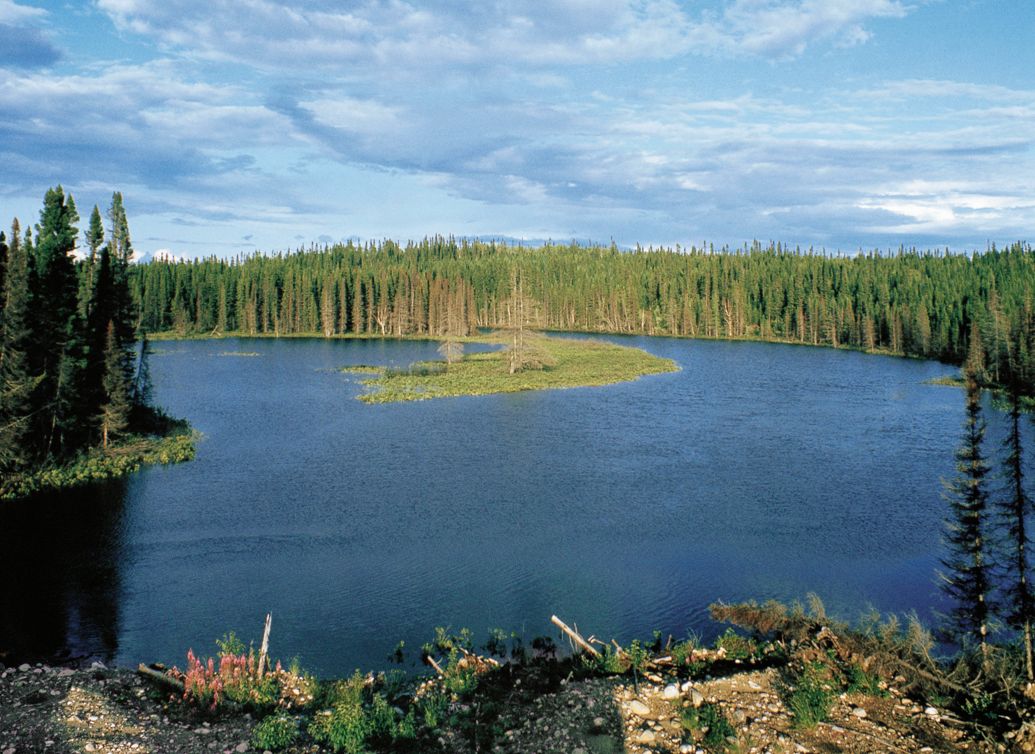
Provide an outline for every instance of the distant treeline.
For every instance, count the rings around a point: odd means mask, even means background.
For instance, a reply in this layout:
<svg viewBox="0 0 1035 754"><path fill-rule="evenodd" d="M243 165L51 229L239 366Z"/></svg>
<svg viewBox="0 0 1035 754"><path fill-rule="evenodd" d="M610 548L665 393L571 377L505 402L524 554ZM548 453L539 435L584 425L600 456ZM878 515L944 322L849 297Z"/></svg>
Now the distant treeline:
<svg viewBox="0 0 1035 754"><path fill-rule="evenodd" d="M978 323L987 357L988 380L999 384L1014 376L1033 386L1035 255L1027 243L968 255L914 251L837 256L757 243L746 249L635 249L549 245L533 249L437 237L401 246L391 241L360 246L352 243L294 253L173 263L157 261L132 270L131 281L145 330L187 333L299 334L464 335L476 327L507 327L516 324L515 289L520 289L525 325L547 329L719 338L753 338L860 348L961 362L967 353L972 322Z"/></svg>

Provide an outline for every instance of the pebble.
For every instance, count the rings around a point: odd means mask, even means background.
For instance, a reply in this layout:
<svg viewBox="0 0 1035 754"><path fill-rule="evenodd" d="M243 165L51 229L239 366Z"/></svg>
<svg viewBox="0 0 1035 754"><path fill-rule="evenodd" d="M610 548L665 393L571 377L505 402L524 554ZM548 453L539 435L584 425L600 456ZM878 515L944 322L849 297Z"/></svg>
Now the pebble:
<svg viewBox="0 0 1035 754"><path fill-rule="evenodd" d="M653 731L648 730L641 732L636 741L641 744L650 744L655 741L656 737Z"/></svg>
<svg viewBox="0 0 1035 754"><path fill-rule="evenodd" d="M594 730L598 731L602 731L605 727L607 721L602 717L595 717L592 723Z"/></svg>
<svg viewBox="0 0 1035 754"><path fill-rule="evenodd" d="M865 709L860 707L857 707L852 710L852 715L859 718L863 718L867 717L867 713Z"/></svg>
<svg viewBox="0 0 1035 754"><path fill-rule="evenodd" d="M28 663L24 663L18 666L18 670L21 672L25 672L30 671L31 667Z"/></svg>
<svg viewBox="0 0 1035 754"><path fill-rule="evenodd" d="M250 745L246 742L241 742L236 746L235 751L239 754L243 754L248 751Z"/></svg>
<svg viewBox="0 0 1035 754"><path fill-rule="evenodd" d="M929 716L938 716L938 711L934 706L929 706L925 708L924 713Z"/></svg>
<svg viewBox="0 0 1035 754"><path fill-rule="evenodd" d="M629 705L629 709L632 713L644 718L648 717L650 714L650 708L645 704L639 700L633 700Z"/></svg>
<svg viewBox="0 0 1035 754"><path fill-rule="evenodd" d="M701 692L693 688L690 693L690 701L693 707L698 708L704 703L704 697Z"/></svg>
<svg viewBox="0 0 1035 754"><path fill-rule="evenodd" d="M672 700L678 698L679 694L679 688L673 684L668 684L664 689L662 695L664 699L668 700Z"/></svg>
<svg viewBox="0 0 1035 754"><path fill-rule="evenodd" d="M695 747L690 744L681 744L679 748L679 754L693 754L695 751Z"/></svg>

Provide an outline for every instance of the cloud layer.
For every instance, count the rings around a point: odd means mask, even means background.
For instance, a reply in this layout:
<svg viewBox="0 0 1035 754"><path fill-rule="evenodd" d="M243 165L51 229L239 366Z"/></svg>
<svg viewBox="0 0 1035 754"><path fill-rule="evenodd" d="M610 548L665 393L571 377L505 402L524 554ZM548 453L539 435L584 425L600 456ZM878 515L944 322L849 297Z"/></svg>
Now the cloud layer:
<svg viewBox="0 0 1035 754"><path fill-rule="evenodd" d="M154 247L205 247L216 253L351 235L404 237L436 232L615 239L622 243L768 238L845 247L903 242L965 245L1032 235L1035 200L1035 83L969 77L947 57L940 78L890 64L870 73L882 33L940 8L887 0L740 0L704 5L662 0L577 0L476 3L362 0L343 10L340 2L98 0L88 19L111 38L111 58L81 53L66 20L26 4L0 0L0 35L15 29L22 43L0 46L0 201L19 206L58 180L86 195L122 188L142 218ZM846 68L850 85L826 71Z"/></svg>

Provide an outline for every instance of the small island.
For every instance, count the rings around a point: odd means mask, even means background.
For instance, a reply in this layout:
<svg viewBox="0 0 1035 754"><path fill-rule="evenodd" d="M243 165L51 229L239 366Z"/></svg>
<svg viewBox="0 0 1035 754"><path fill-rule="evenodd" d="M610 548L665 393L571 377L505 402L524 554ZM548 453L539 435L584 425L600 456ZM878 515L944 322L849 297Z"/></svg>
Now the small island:
<svg viewBox="0 0 1035 754"><path fill-rule="evenodd" d="M675 361L654 356L642 350L596 340L560 338L526 333L518 340L504 334L445 341L440 350L446 358L442 361L419 362L405 369L393 369L382 367L344 367L342 371L353 373L375 373L374 377L361 381L371 390L359 396L359 400L369 403L385 403L448 397L595 386L631 381L646 375L678 371ZM462 355L463 342L499 344L506 347L491 352Z"/></svg>

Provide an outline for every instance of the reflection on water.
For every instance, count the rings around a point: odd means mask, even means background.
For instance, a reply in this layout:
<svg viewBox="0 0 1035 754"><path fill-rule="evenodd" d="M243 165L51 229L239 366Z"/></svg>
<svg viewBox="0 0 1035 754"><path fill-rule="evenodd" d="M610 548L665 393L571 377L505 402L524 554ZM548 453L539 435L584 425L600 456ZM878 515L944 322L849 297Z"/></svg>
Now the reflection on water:
<svg viewBox="0 0 1035 754"><path fill-rule="evenodd" d="M67 662L88 658L112 659L118 650L122 521L125 502L125 480L118 480L81 488L73 493L40 495L16 503L0 504L0 575L0 660L8 664L26 659L42 659Z"/></svg>
<svg viewBox="0 0 1035 754"><path fill-rule="evenodd" d="M961 392L923 382L954 370L936 363L776 345L649 338L612 338L676 360L683 371L607 387L370 406L355 400L362 376L336 371L345 364L405 364L437 356L435 342L287 340L190 341L168 347L151 362L158 396L172 415L185 416L205 435L193 463L149 468L120 483L0 508L0 650L25 655L95 655L125 664L154 660L182 664L187 647L207 653L228 629L257 639L265 612L274 612L273 653L322 674L347 674L357 667L381 667L398 640L418 648L437 626L469 627L482 637L495 625L532 636L550 632L549 615L559 613L593 634L627 640L656 628L678 636L691 629L708 638L707 604L718 599L797 599L814 590L834 613L852 619L871 604L885 611L917 610L928 619L941 602L934 579L945 511L940 479L950 477L962 419ZM990 413L990 448L1001 429L1000 414Z"/></svg>

